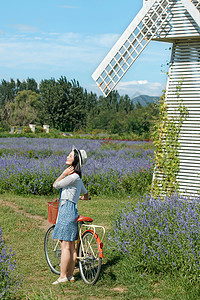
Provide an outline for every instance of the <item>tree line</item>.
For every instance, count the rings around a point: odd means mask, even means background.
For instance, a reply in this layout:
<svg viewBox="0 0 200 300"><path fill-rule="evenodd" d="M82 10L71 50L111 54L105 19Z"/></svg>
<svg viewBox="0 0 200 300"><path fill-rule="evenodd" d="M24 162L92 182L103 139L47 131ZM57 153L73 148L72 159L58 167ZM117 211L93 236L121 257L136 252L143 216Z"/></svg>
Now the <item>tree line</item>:
<svg viewBox="0 0 200 300"><path fill-rule="evenodd" d="M134 104L128 95L120 96L118 91L111 92L108 97L98 96L94 92L89 92L78 84L80 83L75 80L68 81L66 77L62 77L57 80L53 78L42 80L39 84L33 79L29 78L23 81L10 79L10 81L2 80L0 84L0 126L5 130L9 130L10 126L27 126L31 123L38 125L48 124L52 128L58 129L63 132L73 132L82 131L87 133L95 130L104 131L115 134L132 133L139 135L145 134L148 136L155 118L157 118L158 112L156 105L153 102L143 107L140 103Z"/></svg>

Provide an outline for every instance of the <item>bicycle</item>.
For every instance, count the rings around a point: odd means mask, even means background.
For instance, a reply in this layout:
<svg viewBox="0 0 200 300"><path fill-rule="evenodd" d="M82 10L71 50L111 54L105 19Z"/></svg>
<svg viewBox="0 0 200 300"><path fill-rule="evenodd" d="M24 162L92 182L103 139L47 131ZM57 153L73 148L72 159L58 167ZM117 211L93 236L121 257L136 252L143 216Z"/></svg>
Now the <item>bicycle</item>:
<svg viewBox="0 0 200 300"><path fill-rule="evenodd" d="M100 274L103 256L103 241L105 234L105 228L102 226L90 224L89 223L93 222L92 218L80 215L77 220L79 224L79 236L76 247L77 253L77 258L81 277L83 281L87 284L94 285L97 281ZM44 245L45 256L48 264L52 272L58 275L60 274L60 266L61 250L59 241L51 238L55 225L54 223L47 231L45 236ZM102 230L102 235L101 239L96 232L96 228Z"/></svg>

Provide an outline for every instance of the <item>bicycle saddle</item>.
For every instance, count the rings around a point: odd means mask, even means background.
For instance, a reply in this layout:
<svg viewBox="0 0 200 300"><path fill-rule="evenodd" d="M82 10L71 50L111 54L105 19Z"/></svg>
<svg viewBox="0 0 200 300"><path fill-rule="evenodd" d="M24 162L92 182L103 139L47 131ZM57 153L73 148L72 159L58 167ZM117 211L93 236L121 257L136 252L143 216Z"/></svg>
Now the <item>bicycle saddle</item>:
<svg viewBox="0 0 200 300"><path fill-rule="evenodd" d="M77 220L77 222L81 222L79 221L86 222L92 222L93 220L93 219L89 217L85 217L81 215L80 214Z"/></svg>

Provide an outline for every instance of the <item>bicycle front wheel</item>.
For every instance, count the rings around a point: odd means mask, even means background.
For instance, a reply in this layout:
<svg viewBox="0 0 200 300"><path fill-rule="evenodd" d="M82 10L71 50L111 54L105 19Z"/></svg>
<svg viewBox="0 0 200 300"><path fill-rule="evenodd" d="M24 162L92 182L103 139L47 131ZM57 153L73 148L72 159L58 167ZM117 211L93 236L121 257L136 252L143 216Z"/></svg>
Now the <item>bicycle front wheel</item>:
<svg viewBox="0 0 200 300"><path fill-rule="evenodd" d="M95 234L92 230L88 230L83 233L82 238L82 244L80 241L78 250L79 262L79 266L80 274L83 280L86 284L88 284L92 285L96 283L99 277L101 268L102 260L99 249L98 244L99 243L97 234Z"/></svg>
<svg viewBox="0 0 200 300"><path fill-rule="evenodd" d="M55 225L54 225L50 227L46 233L44 242L44 246L45 256L48 264L52 272L58 275L60 274L60 266L61 254L61 250L59 240L51 238Z"/></svg>

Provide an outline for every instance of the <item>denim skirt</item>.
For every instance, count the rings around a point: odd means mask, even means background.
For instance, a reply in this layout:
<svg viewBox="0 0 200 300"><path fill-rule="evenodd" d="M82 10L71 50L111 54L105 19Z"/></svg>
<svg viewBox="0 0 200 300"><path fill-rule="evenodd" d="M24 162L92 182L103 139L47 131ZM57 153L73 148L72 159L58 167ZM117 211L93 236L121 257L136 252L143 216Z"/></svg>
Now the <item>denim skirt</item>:
<svg viewBox="0 0 200 300"><path fill-rule="evenodd" d="M78 239L78 225L77 220L79 215L78 214L77 207L76 203L73 202L68 200L65 200L63 204L63 200L59 205L59 208L57 220L52 236L53 239L55 239L67 241L74 241Z"/></svg>

